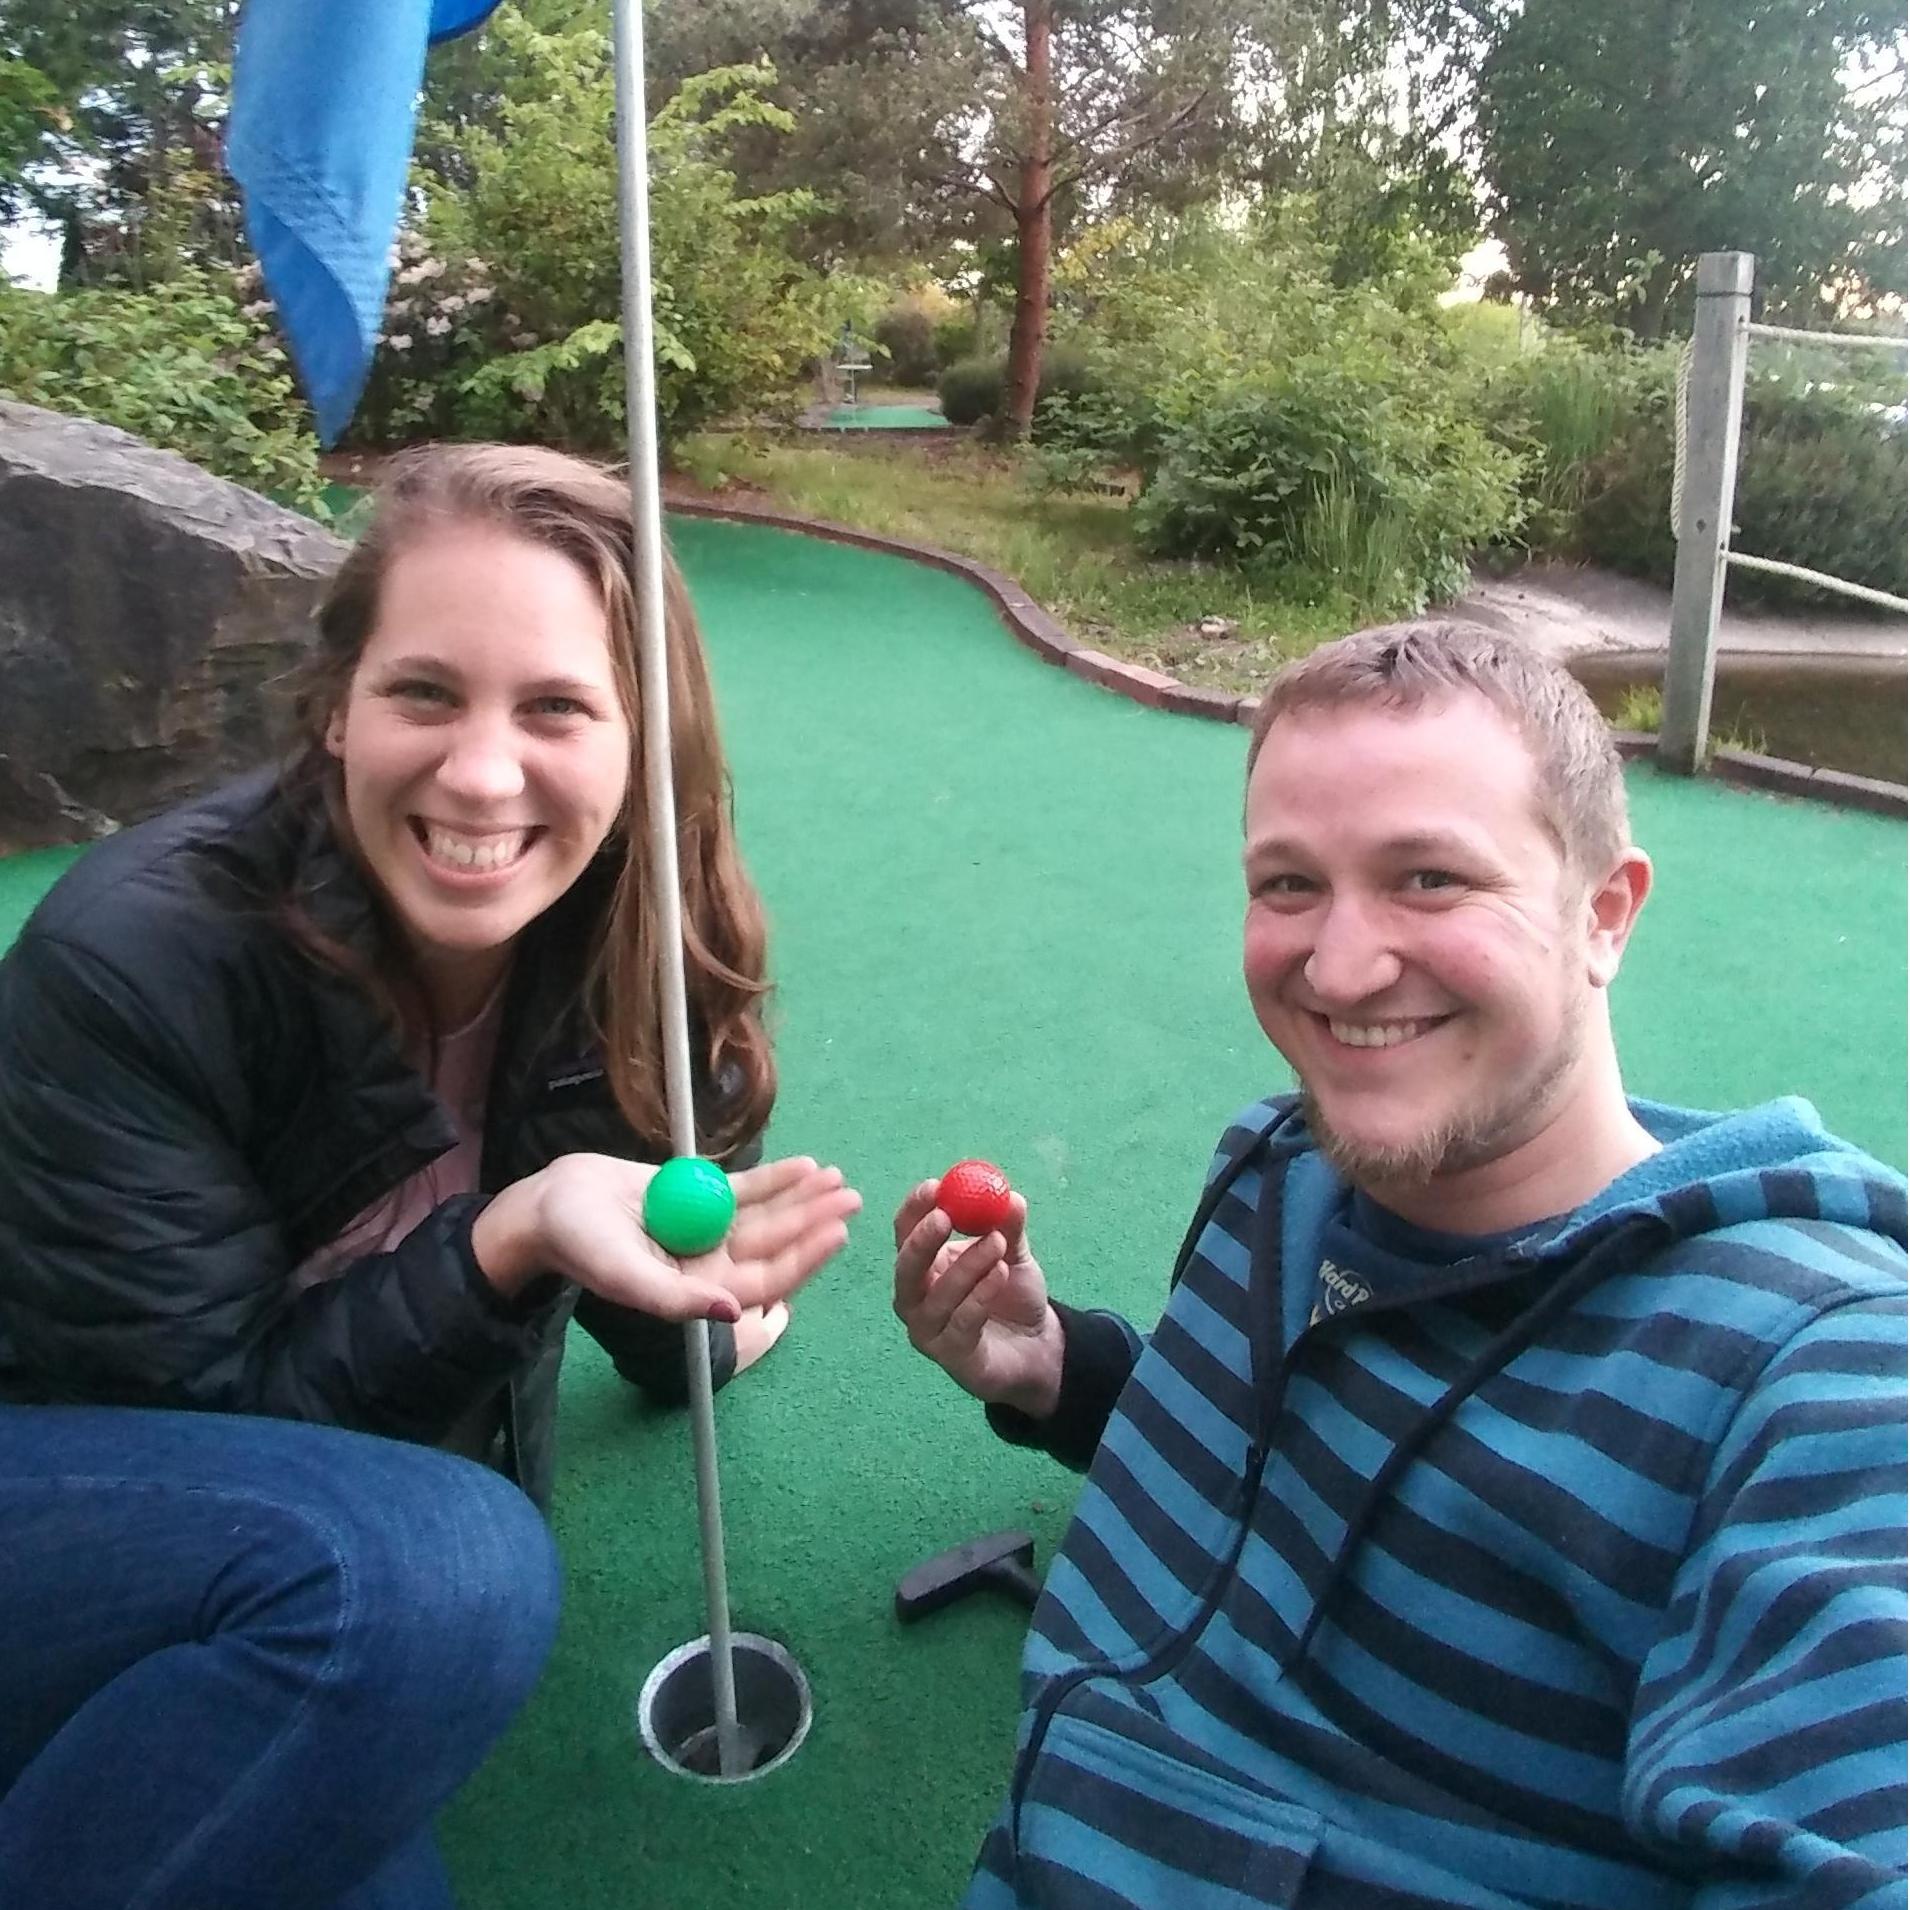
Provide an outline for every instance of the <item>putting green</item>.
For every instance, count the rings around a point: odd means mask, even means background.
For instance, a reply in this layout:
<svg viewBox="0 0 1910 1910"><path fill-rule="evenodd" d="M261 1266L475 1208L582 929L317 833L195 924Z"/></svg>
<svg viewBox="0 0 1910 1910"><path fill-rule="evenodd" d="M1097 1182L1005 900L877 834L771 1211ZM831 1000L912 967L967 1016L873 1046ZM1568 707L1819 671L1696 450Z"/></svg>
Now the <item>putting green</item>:
<svg viewBox="0 0 1910 1910"><path fill-rule="evenodd" d="M843 430L898 430L945 429L949 422L939 408L920 405L847 405L834 408L828 416L827 428Z"/></svg>
<svg viewBox="0 0 1910 1910"><path fill-rule="evenodd" d="M889 1611L894 1581L925 1554L996 1527L1030 1529L1044 1564L1063 1525L1074 1482L1040 1459L995 1444L974 1409L909 1350L889 1311L888 1212L909 1184L970 1153L998 1160L1031 1199L1035 1245L1062 1295L1152 1318L1212 1141L1238 1106L1288 1081L1255 1025L1238 984L1237 823L1244 731L1142 710L1046 665L1008 639L979 594L955 578L895 559L749 526L690 520L672 530L710 636L745 848L771 909L783 1088L769 1146L840 1161L868 1204L848 1249L798 1300L791 1334L718 1402L735 1622L787 1642L811 1677L817 1711L809 1742L781 1772L730 1790L669 1776L636 1746L631 1704L647 1669L703 1626L687 1424L637 1409L594 1347L579 1339L566 1371L556 1524L569 1577L565 1624L543 1688L444 1824L447 1850L467 1910L892 1909L953 1903L1009 1769L1021 1614L1003 1600L970 1602L902 1631ZM1900 1166L1905 1154L1905 830L1898 823L1637 772L1631 782L1639 834L1661 879L1614 994L1621 1048L1636 1091L1715 1107L1800 1090L1842 1131ZM0 865L0 934L59 863L48 855Z"/></svg>

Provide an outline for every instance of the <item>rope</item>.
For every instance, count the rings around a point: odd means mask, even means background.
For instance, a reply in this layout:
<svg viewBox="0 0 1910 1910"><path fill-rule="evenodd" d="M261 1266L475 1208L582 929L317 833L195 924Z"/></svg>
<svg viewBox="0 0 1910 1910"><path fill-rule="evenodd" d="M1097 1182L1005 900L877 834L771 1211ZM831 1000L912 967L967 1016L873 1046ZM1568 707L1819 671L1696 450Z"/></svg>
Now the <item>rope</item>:
<svg viewBox="0 0 1910 1910"><path fill-rule="evenodd" d="M1896 350L1900 351L1910 347L1910 337L1852 334L1803 330L1754 322L1749 324L1748 331L1754 337L1804 341L1835 346Z"/></svg>
<svg viewBox="0 0 1910 1910"><path fill-rule="evenodd" d="M1694 351L1694 339L1687 336L1681 352L1676 377L1674 419L1674 467L1670 503L1670 525L1674 542L1682 536L1682 507L1687 441L1687 412L1688 386Z"/></svg>
<svg viewBox="0 0 1910 1910"><path fill-rule="evenodd" d="M1910 601L1887 593L1802 566L1748 555L1728 550L1724 555L1727 564L1799 580L1890 609L1910 613Z"/></svg>

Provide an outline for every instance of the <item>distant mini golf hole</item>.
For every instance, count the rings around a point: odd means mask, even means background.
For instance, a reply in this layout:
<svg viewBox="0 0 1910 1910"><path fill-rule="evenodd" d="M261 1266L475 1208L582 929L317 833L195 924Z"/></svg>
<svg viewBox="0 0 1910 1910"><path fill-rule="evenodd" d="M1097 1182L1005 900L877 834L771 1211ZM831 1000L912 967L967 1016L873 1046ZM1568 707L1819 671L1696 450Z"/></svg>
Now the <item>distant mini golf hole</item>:
<svg viewBox="0 0 1910 1910"><path fill-rule="evenodd" d="M710 1642L707 1635L676 1648L652 1669L638 1697L637 1720L642 1743L654 1758L678 1774L709 1782L734 1783L765 1775L785 1763L803 1743L812 1721L811 1692L799 1664L779 1643L756 1634L732 1633L732 1652L743 1769L727 1779L720 1774Z"/></svg>

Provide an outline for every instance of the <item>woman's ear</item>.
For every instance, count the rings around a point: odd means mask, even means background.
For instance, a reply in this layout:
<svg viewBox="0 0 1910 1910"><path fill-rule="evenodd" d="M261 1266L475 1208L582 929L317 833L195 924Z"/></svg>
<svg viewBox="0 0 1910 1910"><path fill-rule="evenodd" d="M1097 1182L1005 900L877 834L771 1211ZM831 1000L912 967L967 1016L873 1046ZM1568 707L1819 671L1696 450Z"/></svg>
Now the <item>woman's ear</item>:
<svg viewBox="0 0 1910 1910"><path fill-rule="evenodd" d="M326 724L323 739L326 750L336 758L343 759L346 727L344 705L342 701L333 711Z"/></svg>
<svg viewBox="0 0 1910 1910"><path fill-rule="evenodd" d="M1631 933L1650 891L1653 871L1648 855L1634 846L1626 850L1602 883L1590 891L1585 904L1589 916L1587 948L1588 977L1595 987L1607 987L1615 979Z"/></svg>

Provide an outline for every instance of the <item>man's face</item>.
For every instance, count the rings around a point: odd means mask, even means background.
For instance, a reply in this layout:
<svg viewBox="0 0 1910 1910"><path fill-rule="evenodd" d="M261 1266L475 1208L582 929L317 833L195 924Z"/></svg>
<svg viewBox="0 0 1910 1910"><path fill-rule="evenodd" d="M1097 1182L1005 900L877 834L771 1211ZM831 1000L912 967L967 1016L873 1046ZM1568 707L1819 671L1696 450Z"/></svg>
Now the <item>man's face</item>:
<svg viewBox="0 0 1910 1910"><path fill-rule="evenodd" d="M1534 764L1518 731L1481 695L1465 691L1409 712L1363 705L1298 711L1275 721L1250 778L1246 810L1244 975L1261 1026L1301 1079L1314 1133L1343 1175L1366 1185L1415 1185L1501 1157L1529 1142L1593 1087L1587 1034L1594 990L1592 907L1537 810Z"/></svg>

